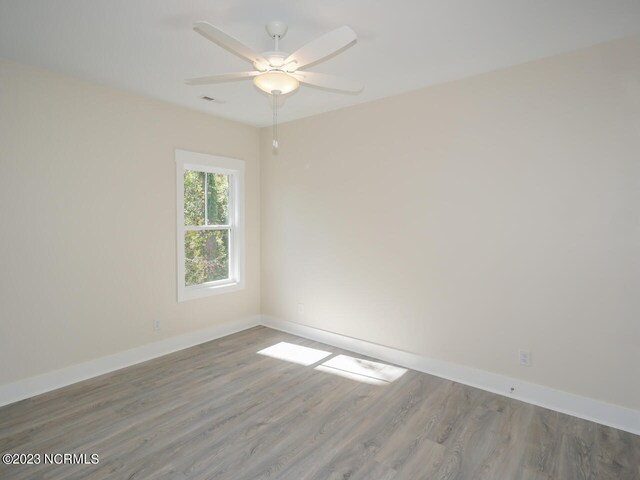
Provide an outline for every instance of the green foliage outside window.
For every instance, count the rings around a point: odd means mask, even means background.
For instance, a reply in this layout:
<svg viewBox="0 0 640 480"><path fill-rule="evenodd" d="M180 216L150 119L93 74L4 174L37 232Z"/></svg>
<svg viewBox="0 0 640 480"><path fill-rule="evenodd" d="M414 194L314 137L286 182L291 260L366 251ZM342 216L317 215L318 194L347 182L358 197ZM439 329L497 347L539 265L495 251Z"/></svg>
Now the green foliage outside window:
<svg viewBox="0 0 640 480"><path fill-rule="evenodd" d="M220 226L229 224L228 200L229 196L229 177L225 175L186 170L184 174L184 212L185 226ZM221 230L185 230L185 285L190 286L229 278L229 229Z"/></svg>

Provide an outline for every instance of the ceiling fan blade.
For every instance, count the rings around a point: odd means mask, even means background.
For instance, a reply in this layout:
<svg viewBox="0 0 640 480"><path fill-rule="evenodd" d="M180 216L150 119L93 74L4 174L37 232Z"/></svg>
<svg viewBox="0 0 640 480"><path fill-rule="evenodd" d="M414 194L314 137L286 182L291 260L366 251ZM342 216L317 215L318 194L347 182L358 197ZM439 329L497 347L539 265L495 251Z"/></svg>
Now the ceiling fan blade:
<svg viewBox="0 0 640 480"><path fill-rule="evenodd" d="M298 71L292 75L301 82L308 85L331 90L350 93L358 93L362 91L364 87L362 84L345 78L325 74L310 72L302 72Z"/></svg>
<svg viewBox="0 0 640 480"><path fill-rule="evenodd" d="M239 80L256 76L263 73L258 71L250 71L244 72L231 73L215 75L193 78L185 80L186 85L203 85L219 83Z"/></svg>
<svg viewBox="0 0 640 480"><path fill-rule="evenodd" d="M346 25L337 29L327 33L305 45L292 54L285 60L285 64L294 61L296 62L296 70L312 64L317 63L338 52L351 46L357 41L357 37L354 31Z"/></svg>
<svg viewBox="0 0 640 480"><path fill-rule="evenodd" d="M211 41L224 48L234 54L250 62L255 63L268 64L268 61L261 55L255 52L249 47L238 40L225 33L216 27L206 22L196 22L193 27L195 31Z"/></svg>

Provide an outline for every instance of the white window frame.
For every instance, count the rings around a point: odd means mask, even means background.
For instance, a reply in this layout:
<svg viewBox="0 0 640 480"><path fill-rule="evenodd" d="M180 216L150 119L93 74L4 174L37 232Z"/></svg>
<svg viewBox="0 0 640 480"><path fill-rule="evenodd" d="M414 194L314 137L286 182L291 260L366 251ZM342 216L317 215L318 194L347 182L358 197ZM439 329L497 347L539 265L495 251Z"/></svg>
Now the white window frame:
<svg viewBox="0 0 640 480"><path fill-rule="evenodd" d="M179 302L243 289L245 280L244 192L245 192L244 182L245 162L241 160L181 150L175 150L177 193L177 298ZM184 170L192 170L229 175L229 279L219 280L191 286L185 285L185 246L184 237L186 229L184 219ZM202 227L202 230L209 230L213 228Z"/></svg>

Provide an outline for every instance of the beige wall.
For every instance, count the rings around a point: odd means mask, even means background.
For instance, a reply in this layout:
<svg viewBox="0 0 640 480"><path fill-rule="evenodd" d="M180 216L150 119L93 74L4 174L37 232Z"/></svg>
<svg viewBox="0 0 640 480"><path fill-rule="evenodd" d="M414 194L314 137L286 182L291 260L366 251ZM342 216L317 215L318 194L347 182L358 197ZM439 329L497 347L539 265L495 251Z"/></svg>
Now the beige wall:
<svg viewBox="0 0 640 480"><path fill-rule="evenodd" d="M629 407L640 408L640 389L637 372L640 356L640 38L634 38L470 78L283 125L280 129L280 153L272 156L270 129L262 130L262 310L265 314L452 362L467 365ZM517 358L519 348L533 351L533 367L519 367Z"/></svg>
<svg viewBox="0 0 640 480"><path fill-rule="evenodd" d="M259 133L256 129L131 94L4 61L0 65L0 200L1 218L0 281L0 384L35 375L169 337L260 313L260 293ZM174 150L178 148L238 158L247 161L247 285L244 291L177 304L176 299L176 188ZM162 330L159 334L152 331L152 319L161 319Z"/></svg>
<svg viewBox="0 0 640 480"><path fill-rule="evenodd" d="M113 89L8 62L0 62L0 196L2 216L0 262L0 385L180 334L262 313L441 359L475 367L634 408L640 408L640 388L634 368L640 361L640 38L634 38L459 81L283 125L279 155L271 155L270 129L258 130ZM175 302L175 147L247 160L247 288L240 292L181 303ZM533 350L532 368L517 365L517 350ZM161 333L152 331L152 319L162 320Z"/></svg>

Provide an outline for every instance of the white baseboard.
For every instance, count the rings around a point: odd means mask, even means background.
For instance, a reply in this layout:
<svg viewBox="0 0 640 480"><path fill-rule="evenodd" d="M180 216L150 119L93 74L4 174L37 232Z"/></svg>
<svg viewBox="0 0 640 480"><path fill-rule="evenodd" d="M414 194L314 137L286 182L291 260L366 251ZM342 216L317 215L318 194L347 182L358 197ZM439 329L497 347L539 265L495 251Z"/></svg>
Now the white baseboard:
<svg viewBox="0 0 640 480"><path fill-rule="evenodd" d="M282 331L368 356L484 390L506 396L549 409L640 435L640 411L627 408L559 390L470 367L421 356L416 354L299 324L263 316L261 322L264 326ZM515 388L512 394L510 388Z"/></svg>
<svg viewBox="0 0 640 480"><path fill-rule="evenodd" d="M92 360L86 362L0 386L0 406L6 405L24 399L123 368L228 335L256 326L260 325L261 316L254 316L205 329L169 338L121 352Z"/></svg>
<svg viewBox="0 0 640 480"><path fill-rule="evenodd" d="M261 325L327 344L471 386L560 412L640 435L640 411L631 409L474 368L421 356L416 354L304 325L263 316L255 316L170 338L86 362L0 386L0 406L8 404L139 363L250 328ZM514 393L509 392L513 386Z"/></svg>

